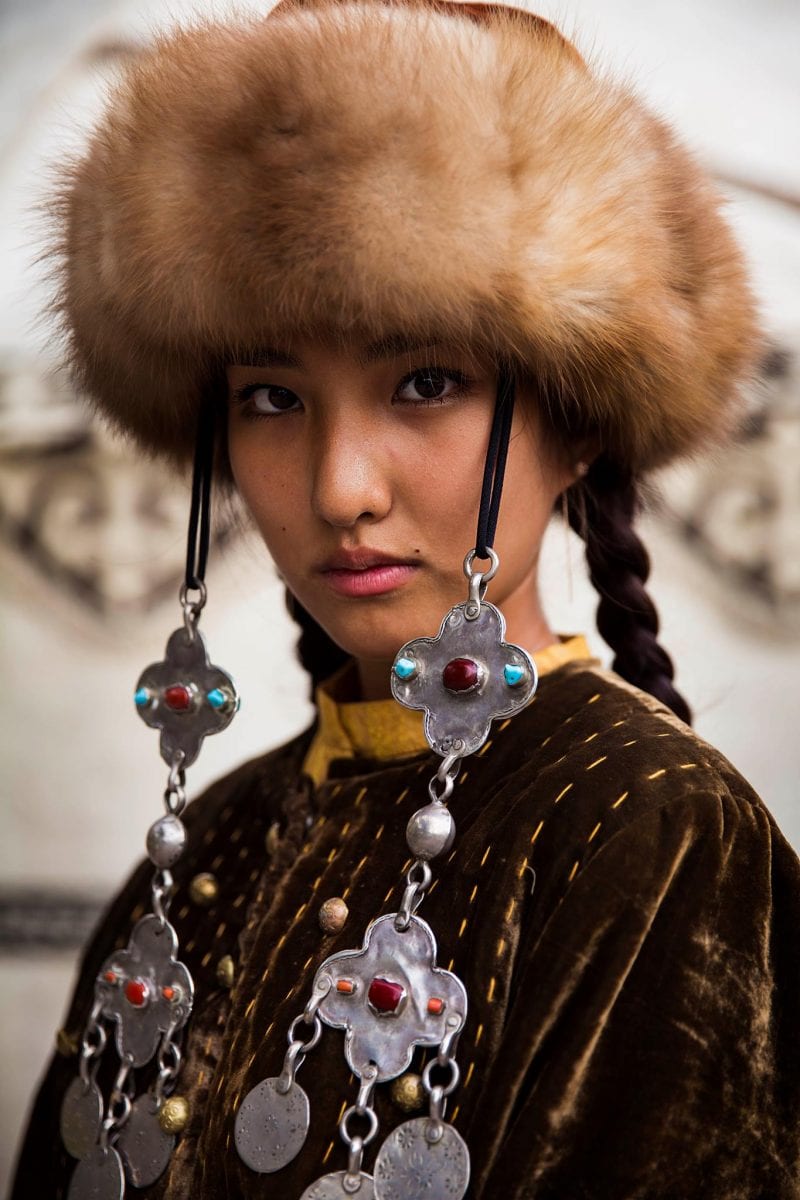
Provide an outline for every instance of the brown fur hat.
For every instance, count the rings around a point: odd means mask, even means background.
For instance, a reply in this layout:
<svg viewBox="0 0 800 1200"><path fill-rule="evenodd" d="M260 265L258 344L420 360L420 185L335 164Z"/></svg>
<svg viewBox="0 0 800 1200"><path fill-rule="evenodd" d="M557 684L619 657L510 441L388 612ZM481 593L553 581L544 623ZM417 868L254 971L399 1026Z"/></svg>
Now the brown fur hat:
<svg viewBox="0 0 800 1200"><path fill-rule="evenodd" d="M60 308L77 380L101 412L148 451L184 463L192 457L198 404L225 365L253 347L290 345L292 336L330 331L371 340L396 332L451 340L515 365L574 416L574 427L596 431L610 456L640 472L689 453L729 431L759 342L742 258L720 211L720 199L692 157L628 90L591 71L574 48L548 23L511 7L423 0L284 0L269 16L200 24L162 36L125 72L83 158L69 167L58 201Z"/></svg>

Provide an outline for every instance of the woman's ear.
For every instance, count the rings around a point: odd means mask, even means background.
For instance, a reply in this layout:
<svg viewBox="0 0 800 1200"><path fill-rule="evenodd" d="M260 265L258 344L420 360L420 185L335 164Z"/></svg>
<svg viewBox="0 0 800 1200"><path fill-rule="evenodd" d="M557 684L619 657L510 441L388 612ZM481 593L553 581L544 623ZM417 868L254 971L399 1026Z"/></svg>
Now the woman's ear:
<svg viewBox="0 0 800 1200"><path fill-rule="evenodd" d="M575 482L587 474L592 463L600 453L602 449L599 437L590 437L583 440L571 449L571 456L572 466Z"/></svg>

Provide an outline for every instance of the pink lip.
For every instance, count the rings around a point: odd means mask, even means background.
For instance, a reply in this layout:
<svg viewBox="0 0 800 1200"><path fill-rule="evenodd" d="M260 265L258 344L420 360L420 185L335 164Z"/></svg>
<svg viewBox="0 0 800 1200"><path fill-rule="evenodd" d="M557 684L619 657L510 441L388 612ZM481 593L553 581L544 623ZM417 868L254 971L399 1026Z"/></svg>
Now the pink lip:
<svg viewBox="0 0 800 1200"><path fill-rule="evenodd" d="M413 573L418 569L416 565L404 564L391 564L387 563L363 570L331 569L323 572L323 576L333 589L342 595L359 597L385 593L396 589L406 583Z"/></svg>

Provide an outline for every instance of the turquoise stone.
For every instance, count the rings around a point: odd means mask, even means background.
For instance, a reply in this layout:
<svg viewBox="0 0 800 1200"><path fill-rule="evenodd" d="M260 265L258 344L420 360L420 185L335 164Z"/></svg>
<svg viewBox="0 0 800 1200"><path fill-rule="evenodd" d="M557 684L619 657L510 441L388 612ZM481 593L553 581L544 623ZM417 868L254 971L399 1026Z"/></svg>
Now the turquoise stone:
<svg viewBox="0 0 800 1200"><path fill-rule="evenodd" d="M510 664L504 665L504 678L508 686L513 687L518 685L525 678L526 672L524 666Z"/></svg>
<svg viewBox="0 0 800 1200"><path fill-rule="evenodd" d="M151 696L149 689L143 687L138 689L137 689L134 695L134 700L137 707L144 707L150 702Z"/></svg>
<svg viewBox="0 0 800 1200"><path fill-rule="evenodd" d="M215 688L207 693L207 698L212 707L216 709L221 709L228 703L229 697L221 688Z"/></svg>
<svg viewBox="0 0 800 1200"><path fill-rule="evenodd" d="M407 680L413 677L417 672L417 667L415 662L408 658L402 657L397 659L394 665L394 671L397 677L402 680Z"/></svg>

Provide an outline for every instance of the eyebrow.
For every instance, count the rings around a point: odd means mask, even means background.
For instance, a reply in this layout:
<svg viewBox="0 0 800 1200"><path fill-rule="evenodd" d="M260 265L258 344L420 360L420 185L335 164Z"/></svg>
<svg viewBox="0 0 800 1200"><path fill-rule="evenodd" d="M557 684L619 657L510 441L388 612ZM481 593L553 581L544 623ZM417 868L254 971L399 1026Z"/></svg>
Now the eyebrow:
<svg viewBox="0 0 800 1200"><path fill-rule="evenodd" d="M437 339L421 339L402 334L391 334L371 343L365 347L359 361L364 365L382 359L396 357L405 352L410 352L423 348L428 348L441 344ZM254 351L247 351L242 361L244 365L260 367L280 367L303 369L303 365L300 359L283 351L268 347L260 347Z"/></svg>

